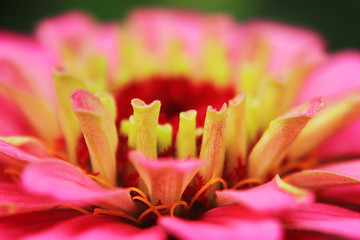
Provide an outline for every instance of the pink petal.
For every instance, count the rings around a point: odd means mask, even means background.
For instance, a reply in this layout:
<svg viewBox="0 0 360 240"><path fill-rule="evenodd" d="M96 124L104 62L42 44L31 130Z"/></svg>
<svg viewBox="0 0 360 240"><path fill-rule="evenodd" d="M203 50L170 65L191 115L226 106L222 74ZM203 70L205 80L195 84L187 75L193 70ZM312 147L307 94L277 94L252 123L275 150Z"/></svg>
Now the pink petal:
<svg viewBox="0 0 360 240"><path fill-rule="evenodd" d="M321 200L329 202L330 201L338 203L350 203L360 205L360 187L359 185L356 185L352 186L346 186L329 188L322 191L318 194L318 198Z"/></svg>
<svg viewBox="0 0 360 240"><path fill-rule="evenodd" d="M44 98L54 106L55 104L55 98L54 85L51 76L51 70L53 66L53 61L44 50L41 45L37 43L33 38L2 32L0 34L0 75L1 81L14 87Z"/></svg>
<svg viewBox="0 0 360 240"><path fill-rule="evenodd" d="M0 183L0 216L12 214L17 214L26 212L30 212L40 210L46 210L55 207L61 203L50 198L36 195L32 195L24 191L19 185L12 183Z"/></svg>
<svg viewBox="0 0 360 240"><path fill-rule="evenodd" d="M117 76L119 70L120 62L118 51L119 43L120 42L119 35L119 28L117 24L113 23L109 23L98 28L98 32L95 37L96 49L105 55L107 60L110 81L119 76Z"/></svg>
<svg viewBox="0 0 360 240"><path fill-rule="evenodd" d="M327 100L331 99L331 98L351 91L355 89L360 89L360 52L352 51L344 51L334 55L315 70L313 71L304 84L296 102L300 104L314 97L321 96Z"/></svg>
<svg viewBox="0 0 360 240"><path fill-rule="evenodd" d="M0 96L0 135L3 136L26 135L34 135L34 131L31 128L26 119L11 101L4 98L4 97Z"/></svg>
<svg viewBox="0 0 360 240"><path fill-rule="evenodd" d="M320 170L332 172L344 175L355 178L360 179L360 171L359 173L360 165L360 159L358 159L356 160L346 161L324 165L318 168Z"/></svg>
<svg viewBox="0 0 360 240"><path fill-rule="evenodd" d="M120 239L133 240L147 239L152 240L159 240L166 239L165 233L157 226L146 229L141 229L129 224L121 222L118 218L110 216L91 215L89 216L83 216L63 221L60 223L49 229L45 229L44 231L38 232L27 238L29 240L42 240L55 239L59 240L63 239L86 240L93 239L116 240Z"/></svg>
<svg viewBox="0 0 360 240"><path fill-rule="evenodd" d="M289 183L295 186L302 188L307 188L316 190L325 189L330 187L345 186L360 184L360 179L351 177L344 175L332 172L333 171L311 170L306 170L301 172L297 172L285 177L284 180Z"/></svg>
<svg viewBox="0 0 360 240"><path fill-rule="evenodd" d="M271 181L265 184L246 190L223 190L216 193L217 197L216 201L218 206L233 205L239 205L244 206L254 211L261 213L273 215L277 215L281 214L285 211L287 211L301 207L314 201L313 195L309 192L299 189L293 189L292 186L284 184L278 176Z"/></svg>
<svg viewBox="0 0 360 240"><path fill-rule="evenodd" d="M230 58L234 60L238 56L240 51L239 46L242 39L242 33L237 25L230 17L221 15L205 16L199 13L195 12L180 10L158 9L139 9L132 12L127 23L140 39L144 39L149 50L155 54L165 54L168 44L175 40L179 41L184 48L185 54L194 65L200 63L202 56L202 52L204 48L203 44L207 39L207 37L216 37L223 44Z"/></svg>
<svg viewBox="0 0 360 240"><path fill-rule="evenodd" d="M172 204L181 200L181 197L186 187L190 182L200 167L204 163L198 159L189 159L184 161L180 161L176 159L161 159L157 161L147 158L141 153L133 151L129 155L129 159L139 173L142 179L145 183L150 194L151 200L156 205L160 200L162 204Z"/></svg>
<svg viewBox="0 0 360 240"><path fill-rule="evenodd" d="M360 52L352 51L345 51L335 55L326 62L324 63L311 74L304 85L296 102L301 103L314 96L321 96L328 100L354 90L360 89ZM324 158L332 158L340 156L356 156L360 154L360 149L356 146L360 145L360 122L359 118L351 124L347 126L341 131L322 144L318 149L318 154Z"/></svg>
<svg viewBox="0 0 360 240"><path fill-rule="evenodd" d="M116 209L123 210L131 213L135 206L128 190L126 189L117 188L113 190L105 190L77 168L66 162L57 160L48 160L28 165L25 169L21 176L22 183L25 189L30 192L52 197L65 203L86 205L93 204Z"/></svg>
<svg viewBox="0 0 360 240"><path fill-rule="evenodd" d="M175 39L179 39L184 45L186 53L190 53L194 56L198 55L201 48L200 47L202 36L204 29L202 28L203 20L200 14L183 11L171 11L163 9L140 9L132 12L127 22L131 26L132 30L135 30L139 36L144 38L149 48L152 52L162 53L165 49L163 48L170 42Z"/></svg>
<svg viewBox="0 0 360 240"><path fill-rule="evenodd" d="M46 19L41 22L38 26L36 30L36 36L45 47L52 53L55 58L59 58L64 50L65 49L80 53L85 44L89 44L89 41L92 41L92 38L96 24L90 17L83 13L79 12L68 12L64 14L56 17Z"/></svg>
<svg viewBox="0 0 360 240"><path fill-rule="evenodd" d="M168 233L177 238L189 240L194 239L210 239L208 240L226 239L282 239L282 234L281 227L277 220L261 216L239 206L229 206L227 207L221 207L210 210L203 215L200 220L196 221L185 220L172 217L164 217L159 220L159 225L163 227Z"/></svg>
<svg viewBox="0 0 360 240"><path fill-rule="evenodd" d="M360 239L360 232L358 231L360 227L360 214L346 209L335 206L317 203L313 204L307 205L294 211L290 213L285 217L288 222L287 227L291 229L299 229L303 230L314 231L325 234L328 234L340 237L352 239Z"/></svg>
<svg viewBox="0 0 360 240"><path fill-rule="evenodd" d="M80 215L80 213L72 211L40 211L38 212L34 212L4 217L0 217L0 239L10 239L14 240L21 239L25 239L25 237L35 234L58 223Z"/></svg>
<svg viewBox="0 0 360 240"><path fill-rule="evenodd" d="M284 25L279 23L260 21L253 21L255 22L250 22L245 26L248 32L246 35L249 39L249 42L254 42L259 39L269 45L270 50L269 69L271 72L278 73L292 67L307 64L312 64L317 63L323 59L325 55L324 48L324 43L320 36L313 32L303 28ZM313 97L319 96L317 95Z"/></svg>
<svg viewBox="0 0 360 240"><path fill-rule="evenodd" d="M0 162L5 163L3 164L10 165L20 167L25 165L26 163L31 162L36 162L40 160L40 159L21 150L1 140L0 141Z"/></svg>
<svg viewBox="0 0 360 240"><path fill-rule="evenodd" d="M0 81L0 94L13 103L20 111L22 115L26 117L26 120L32 127L37 133L40 136L46 141L52 141L59 138L58 122L57 121L55 111L49 104L49 100L40 97L19 88L3 81Z"/></svg>
<svg viewBox="0 0 360 240"><path fill-rule="evenodd" d="M49 152L48 148L44 143L37 139L33 137L25 136L15 136L17 135L10 137L0 137L0 140L2 140L12 145L22 151L36 157L41 158L51 157L51 155Z"/></svg>
<svg viewBox="0 0 360 240"><path fill-rule="evenodd" d="M320 192L319 195L320 199L327 201L335 201L339 202L348 203L360 204L360 185L349 186L345 184L341 186L343 184L338 184L333 187L329 188L329 187ZM358 179L360 179L360 175L358 170L360 167L360 160L351 160L353 161L348 161L337 163L332 164L328 164L319 168L321 170L328 171Z"/></svg>
<svg viewBox="0 0 360 240"><path fill-rule="evenodd" d="M331 159L339 157L352 157L360 155L360 151L358 146L360 146L360 119L357 119L352 123L344 128L333 136L327 140L321 145L319 147L316 154L325 159Z"/></svg>

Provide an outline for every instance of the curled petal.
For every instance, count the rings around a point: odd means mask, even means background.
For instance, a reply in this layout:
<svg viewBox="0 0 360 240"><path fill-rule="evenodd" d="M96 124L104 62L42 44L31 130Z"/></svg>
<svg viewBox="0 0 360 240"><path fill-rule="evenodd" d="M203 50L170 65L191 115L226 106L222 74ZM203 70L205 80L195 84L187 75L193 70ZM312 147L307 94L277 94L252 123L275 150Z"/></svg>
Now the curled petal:
<svg viewBox="0 0 360 240"><path fill-rule="evenodd" d="M245 107L246 102L245 99L245 94L243 93L238 95L233 99L229 101L229 106L227 120L226 130L225 134L226 144L226 152L227 156L226 161L226 171L230 172L235 169L241 164L245 165L247 150L246 128Z"/></svg>
<svg viewBox="0 0 360 240"><path fill-rule="evenodd" d="M1 162L7 164L5 165L19 166L17 167L23 166L29 162L35 162L41 160L34 156L27 153L8 143L4 141L0 140L0 160Z"/></svg>
<svg viewBox="0 0 360 240"><path fill-rule="evenodd" d="M314 199L311 193L283 182L277 175L272 181L254 188L246 190L223 190L216 193L217 197L216 201L218 206L233 205L239 205L244 206L256 212L273 215L277 215L281 214L285 211L295 209L303 205L311 203Z"/></svg>
<svg viewBox="0 0 360 240"><path fill-rule="evenodd" d="M317 117L311 120L303 130L295 141L292 145L290 149L289 157L292 159L296 159L304 156L317 147L322 143L347 125L351 123L356 119L360 117L360 91L355 91L350 93L339 101L328 105L326 109L320 113Z"/></svg>
<svg viewBox="0 0 360 240"><path fill-rule="evenodd" d="M315 96L321 96L327 100L334 98L352 91L360 89L360 53L356 51L345 51L334 55L315 70L311 74L306 81L297 99L296 103L301 103ZM354 156L359 154L360 135L355 133L360 133L360 121L358 117L356 120L319 146L317 153L324 158L333 158L347 156ZM344 79L346 79L346 84L344 84Z"/></svg>
<svg viewBox="0 0 360 240"><path fill-rule="evenodd" d="M360 179L360 171L359 173L360 165L360 160L352 160L350 161L345 161L337 163L329 164L324 165L318 168L319 170L328 171L344 175L355 178Z"/></svg>
<svg viewBox="0 0 360 240"><path fill-rule="evenodd" d="M249 156L249 175L252 177L257 177L264 178L269 170L278 166L287 153L291 143L295 140L305 126L315 115L319 111L323 109L325 105L322 99L318 98L311 101L310 104L302 106L300 109L295 109L291 112L272 121L268 128L254 147Z"/></svg>
<svg viewBox="0 0 360 240"><path fill-rule="evenodd" d="M156 205L160 200L162 204L172 204L181 200L181 197L186 187L190 182L203 162L197 159L181 161L176 161L169 159L162 159L159 161L148 160L142 153L132 151L129 156L130 160L138 172L145 183L150 194L151 200Z"/></svg>
<svg viewBox="0 0 360 240"><path fill-rule="evenodd" d="M196 118L197 112L194 110L188 110L190 111L180 113L179 129L178 130L176 141L177 157L180 158L195 157L196 153Z"/></svg>
<svg viewBox="0 0 360 240"><path fill-rule="evenodd" d="M148 105L139 99L134 99L131 101L134 111L134 118L136 133L135 140L136 138L136 149L143 154L148 157L154 159L157 157L157 131L158 121L160 110L161 105L160 101L154 101Z"/></svg>
<svg viewBox="0 0 360 240"><path fill-rule="evenodd" d="M86 90L78 89L71 96L72 106L79 120L89 150L93 171L99 171L102 177L112 184L115 184L116 180L115 165L115 157L118 141L117 131L115 125L115 120L111 115L111 114L101 100Z"/></svg>
<svg viewBox="0 0 360 240"><path fill-rule="evenodd" d="M49 155L48 150L44 144L37 139L33 137L25 136L14 136L10 137L0 137L0 141L1 140L12 145L16 147L20 150L39 158L44 157L42 158L49 157Z"/></svg>
<svg viewBox="0 0 360 240"><path fill-rule="evenodd" d="M204 164L199 171L199 174L203 177L205 181L209 180L214 173L216 178L217 177L221 176L224 164L225 156L225 133L227 117L227 106L225 102L220 111L217 111L210 106L208 107L205 120L203 137L202 142L200 153L200 159L204 160Z"/></svg>
<svg viewBox="0 0 360 240"><path fill-rule="evenodd" d="M34 193L52 197L64 203L86 205L94 204L109 208L122 210L128 212L132 212L135 206L128 190L119 188L112 190L107 190L102 188L85 174L70 164L63 161L55 160L48 160L32 164L25 168L21 176L22 184L27 191Z"/></svg>
<svg viewBox="0 0 360 240"><path fill-rule="evenodd" d="M302 172L294 173L285 177L284 180L289 183L298 187L304 188L315 189L317 190L322 189L326 189L330 187L347 186L351 185L360 184L360 179L355 178L332 172L327 171L315 170L307 170Z"/></svg>
<svg viewBox="0 0 360 240"><path fill-rule="evenodd" d="M339 202L352 203L356 204L360 204L360 185L347 185L343 186L339 186L325 189L320 193L320 199L327 199L327 201L331 200ZM345 175L353 178L360 179L360 175L358 170L360 166L360 160L354 160L352 161L348 161L339 163L329 164L321 167L320 170L329 171L339 174Z"/></svg>

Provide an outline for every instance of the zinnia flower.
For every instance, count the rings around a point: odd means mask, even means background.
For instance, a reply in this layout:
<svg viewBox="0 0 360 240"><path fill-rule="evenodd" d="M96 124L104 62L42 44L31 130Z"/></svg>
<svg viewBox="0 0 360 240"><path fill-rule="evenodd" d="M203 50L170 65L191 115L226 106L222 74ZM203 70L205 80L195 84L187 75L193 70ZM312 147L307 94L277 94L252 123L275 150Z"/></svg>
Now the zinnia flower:
<svg viewBox="0 0 360 240"><path fill-rule="evenodd" d="M38 26L33 37L4 32L0 34L0 122L1 202L0 235L2 239L208 239L271 239L317 237L334 237L359 239L360 216L359 210L360 154L360 54L353 50L328 55L321 37L309 30L272 22L256 21L239 24L227 16L164 10L136 10L121 26L116 23L99 24L85 14L74 12L44 20Z"/></svg>

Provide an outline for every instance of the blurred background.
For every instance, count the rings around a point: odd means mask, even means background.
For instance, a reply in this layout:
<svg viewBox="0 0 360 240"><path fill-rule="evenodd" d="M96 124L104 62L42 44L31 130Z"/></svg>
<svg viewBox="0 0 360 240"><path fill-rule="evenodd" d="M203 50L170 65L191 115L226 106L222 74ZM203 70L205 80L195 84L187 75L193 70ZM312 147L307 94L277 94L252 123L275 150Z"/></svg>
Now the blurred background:
<svg viewBox="0 0 360 240"><path fill-rule="evenodd" d="M328 45L328 49L334 51L346 48L355 48L360 49L360 0L247 0L134 0L21 0L2 0L0 7L0 28L21 32L31 32L40 19L74 9L86 11L99 20L105 21L112 20L121 20L125 18L128 12L137 7L167 7L197 10L207 12L220 12L230 14L239 21L242 21L254 18L270 19L305 26L313 29L319 32L327 39Z"/></svg>

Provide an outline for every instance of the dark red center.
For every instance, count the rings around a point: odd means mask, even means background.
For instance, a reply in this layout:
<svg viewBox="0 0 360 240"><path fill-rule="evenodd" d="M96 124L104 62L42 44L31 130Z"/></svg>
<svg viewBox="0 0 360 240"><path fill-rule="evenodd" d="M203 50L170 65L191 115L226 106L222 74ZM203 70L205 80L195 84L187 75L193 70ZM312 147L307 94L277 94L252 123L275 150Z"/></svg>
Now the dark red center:
<svg viewBox="0 0 360 240"><path fill-rule="evenodd" d="M173 76L169 77L155 76L143 81L133 81L119 90L116 94L116 98L118 113L118 121L128 118L133 112L131 105L131 100L134 98L139 98L148 104L155 100L161 100L161 111L159 119L160 124L171 123L176 130L177 127L180 112L181 112L193 109L197 111L197 125L202 127L205 119L206 110L209 105L219 110L223 104L226 103L235 96L235 90L231 87L227 87L221 88L214 85L208 81L195 82L184 76Z"/></svg>

